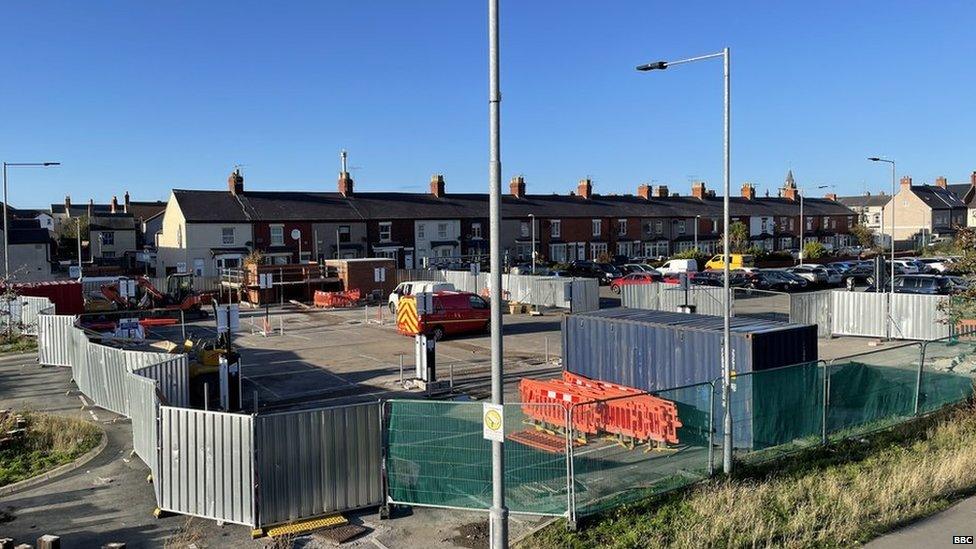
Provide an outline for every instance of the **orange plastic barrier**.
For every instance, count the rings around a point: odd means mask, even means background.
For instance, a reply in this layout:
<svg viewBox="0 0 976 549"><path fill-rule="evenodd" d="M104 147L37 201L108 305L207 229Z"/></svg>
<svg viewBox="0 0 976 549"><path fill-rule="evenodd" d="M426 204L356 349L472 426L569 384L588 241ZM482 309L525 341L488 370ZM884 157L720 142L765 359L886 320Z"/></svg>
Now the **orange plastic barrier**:
<svg viewBox="0 0 976 549"><path fill-rule="evenodd" d="M682 425L678 417L677 408L673 402L648 394L634 388L607 383L564 372L561 379L540 380L522 379L519 385L523 413L535 420L561 428L566 428L567 410L571 408L573 428L582 433L593 435L601 432L629 437L639 441L651 441L662 444L679 444L677 431Z"/></svg>
<svg viewBox="0 0 976 549"><path fill-rule="evenodd" d="M334 308L351 307L357 304L361 299L361 291L357 289L339 292L333 292L315 291L313 298L313 303L315 307L324 308Z"/></svg>

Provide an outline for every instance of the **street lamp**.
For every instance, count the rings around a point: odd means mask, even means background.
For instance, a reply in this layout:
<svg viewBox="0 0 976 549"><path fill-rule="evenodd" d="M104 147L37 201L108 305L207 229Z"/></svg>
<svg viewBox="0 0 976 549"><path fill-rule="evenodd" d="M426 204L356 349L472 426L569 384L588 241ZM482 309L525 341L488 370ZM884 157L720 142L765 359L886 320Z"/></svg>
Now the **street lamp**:
<svg viewBox="0 0 976 549"><path fill-rule="evenodd" d="M2 162L3 193L3 227L4 237L3 242L4 264L4 276L5 280L10 277L8 245L9 241L8 220L8 184L7 171L8 167L45 167L60 166L59 162L12 163L12 162Z"/></svg>
<svg viewBox="0 0 976 549"><path fill-rule="evenodd" d="M701 216L696 214L695 218L694 233L694 247L697 254L699 246L698 239L698 231L699 221Z"/></svg>
<svg viewBox="0 0 976 549"><path fill-rule="evenodd" d="M890 216L891 220L891 246L890 287L888 304L889 310L888 318L890 322L892 313L893 303L895 268L895 211L896 205L895 201L896 187L896 164L894 160L877 157L869 157L868 160L875 162L881 162L890 164L891 168L891 197L890 202L892 207Z"/></svg>
<svg viewBox="0 0 976 549"><path fill-rule="evenodd" d="M529 216L531 224L531 269L532 275L536 275L536 221L534 213L530 213Z"/></svg>
<svg viewBox="0 0 976 549"><path fill-rule="evenodd" d="M731 337L730 320L731 315L730 264L729 252L730 244L729 230L730 222L730 59L730 48L724 48L721 52L673 61L657 61L635 67L639 71L665 70L671 66L722 57L723 61L724 91L724 113L723 136L724 159L723 210L724 232L723 237L723 272L724 276L723 293L725 299L723 321L722 363L724 416L723 471L728 474L732 472L732 421L730 401L731 391L731 367L730 344Z"/></svg>

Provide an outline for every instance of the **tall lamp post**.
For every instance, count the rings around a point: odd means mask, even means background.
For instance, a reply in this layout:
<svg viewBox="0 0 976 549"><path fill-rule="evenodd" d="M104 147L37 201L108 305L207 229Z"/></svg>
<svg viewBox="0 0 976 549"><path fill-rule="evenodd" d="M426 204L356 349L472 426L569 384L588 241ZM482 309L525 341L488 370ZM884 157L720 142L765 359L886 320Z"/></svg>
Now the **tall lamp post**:
<svg viewBox="0 0 976 549"><path fill-rule="evenodd" d="M536 221L534 213L530 213L529 215L531 226L531 269L532 275L536 275Z"/></svg>
<svg viewBox="0 0 976 549"><path fill-rule="evenodd" d="M730 321L731 312L730 269L729 249L730 245L729 227L730 223L730 93L730 48L724 48L721 52L673 61L658 61L638 66L637 71L664 70L671 66L716 58L723 58L724 94L724 122L723 126L724 170L723 199L723 272L724 276L723 291L725 302L723 318L722 373L723 380L722 395L724 410L723 471L727 474L732 472L732 421L730 401L731 392Z"/></svg>
<svg viewBox="0 0 976 549"><path fill-rule="evenodd" d="M4 236L3 243L4 265L4 275L5 279L9 278L10 273L9 268L9 259L8 246L9 242L8 219L8 179L7 175L8 167L46 167L59 166L60 162L36 162L32 163L2 162L3 192L3 228Z"/></svg>
<svg viewBox="0 0 976 549"><path fill-rule="evenodd" d="M895 211L896 205L895 201L896 187L896 164L894 160L877 157L869 157L868 160L875 162L881 162L890 164L891 170L891 196L890 203L892 206L890 217L891 225L891 255L890 278L889 283L890 287L888 303L889 316L889 323L891 320L891 313L893 306L894 283L895 271Z"/></svg>
<svg viewBox="0 0 976 549"><path fill-rule="evenodd" d="M697 254L699 248L698 233L698 228L701 215L696 215L694 223L694 248Z"/></svg>
<svg viewBox="0 0 976 549"><path fill-rule="evenodd" d="M502 360L503 356L501 295L502 289L501 213L500 117L499 40L499 0L488 0L489 101L489 209L490 299L491 405L503 406ZM491 549L504 549L508 547L508 510L505 505L504 480L504 461L503 442L492 439L492 502L489 512L489 540Z"/></svg>

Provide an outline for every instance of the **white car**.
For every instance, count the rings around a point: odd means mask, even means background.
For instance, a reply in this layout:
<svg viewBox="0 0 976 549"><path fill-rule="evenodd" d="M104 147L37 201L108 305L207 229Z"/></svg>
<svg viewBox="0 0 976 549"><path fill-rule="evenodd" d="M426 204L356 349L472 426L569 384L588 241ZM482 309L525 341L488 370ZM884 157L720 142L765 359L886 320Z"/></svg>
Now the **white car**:
<svg viewBox="0 0 976 549"><path fill-rule="evenodd" d="M826 270L819 266L812 266L802 265L786 269L786 271L805 279L810 285L823 284L828 283L828 274Z"/></svg>
<svg viewBox="0 0 976 549"><path fill-rule="evenodd" d="M936 272L942 273L947 270L950 262L949 258L939 257L933 257L931 258L922 258L917 260Z"/></svg>
<svg viewBox="0 0 976 549"><path fill-rule="evenodd" d="M400 297L412 295L419 293L430 293L442 291L456 291L455 287L452 283L440 281L419 280L415 281L401 282L388 297L388 305L391 312L395 315Z"/></svg>
<svg viewBox="0 0 976 549"><path fill-rule="evenodd" d="M904 274L918 274L919 272L918 266L916 265L914 260L900 260L896 259L894 263L897 267L901 268Z"/></svg>

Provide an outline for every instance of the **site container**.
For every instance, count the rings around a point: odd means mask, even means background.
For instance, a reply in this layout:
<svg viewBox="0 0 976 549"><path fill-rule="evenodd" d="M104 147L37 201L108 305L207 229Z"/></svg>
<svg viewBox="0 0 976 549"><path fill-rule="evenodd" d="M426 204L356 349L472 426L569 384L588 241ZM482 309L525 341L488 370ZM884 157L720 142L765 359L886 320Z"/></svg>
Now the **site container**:
<svg viewBox="0 0 976 549"><path fill-rule="evenodd" d="M80 314L84 312L84 303L82 285L78 280L56 280L52 281L21 283L12 285L14 291L20 295L27 296L46 297L55 304L57 314L65 315Z"/></svg>
<svg viewBox="0 0 976 549"><path fill-rule="evenodd" d="M568 315L563 319L562 332L563 366L568 371L595 379L650 391L654 391L711 381L721 376L721 349L723 318L715 316L620 308ZM736 373L744 373L818 360L816 325L801 325L739 317L731 318L732 369Z"/></svg>

